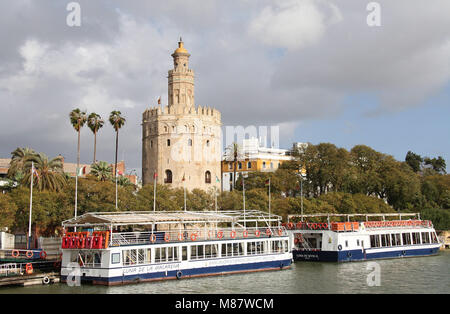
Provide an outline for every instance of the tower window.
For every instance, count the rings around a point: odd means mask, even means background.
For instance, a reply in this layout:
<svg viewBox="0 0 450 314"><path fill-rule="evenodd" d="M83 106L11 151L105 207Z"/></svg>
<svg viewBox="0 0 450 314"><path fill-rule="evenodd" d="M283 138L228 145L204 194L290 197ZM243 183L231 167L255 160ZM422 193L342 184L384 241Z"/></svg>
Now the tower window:
<svg viewBox="0 0 450 314"><path fill-rule="evenodd" d="M251 166L251 162L248 162L247 168L248 167L250 170Z"/></svg>
<svg viewBox="0 0 450 314"><path fill-rule="evenodd" d="M266 162L263 162L262 164L262 168L265 169L266 167Z"/></svg>
<svg viewBox="0 0 450 314"><path fill-rule="evenodd" d="M238 169L242 169L242 163L240 162L238 162Z"/></svg>
<svg viewBox="0 0 450 314"><path fill-rule="evenodd" d="M206 146L209 147L210 146L210 142L208 139L206 142Z"/></svg>
<svg viewBox="0 0 450 314"><path fill-rule="evenodd" d="M167 146L170 146L171 144L170 139L167 139Z"/></svg>
<svg viewBox="0 0 450 314"><path fill-rule="evenodd" d="M164 183L172 183L172 171L170 170L166 170L165 172L165 176Z"/></svg>
<svg viewBox="0 0 450 314"><path fill-rule="evenodd" d="M205 183L210 184L211 182L211 175L210 171L206 171L205 176Z"/></svg>
<svg viewBox="0 0 450 314"><path fill-rule="evenodd" d="M151 149L153 146L153 141L151 139L150 144Z"/></svg>
<svg viewBox="0 0 450 314"><path fill-rule="evenodd" d="M192 139L188 139L188 146L192 146Z"/></svg>

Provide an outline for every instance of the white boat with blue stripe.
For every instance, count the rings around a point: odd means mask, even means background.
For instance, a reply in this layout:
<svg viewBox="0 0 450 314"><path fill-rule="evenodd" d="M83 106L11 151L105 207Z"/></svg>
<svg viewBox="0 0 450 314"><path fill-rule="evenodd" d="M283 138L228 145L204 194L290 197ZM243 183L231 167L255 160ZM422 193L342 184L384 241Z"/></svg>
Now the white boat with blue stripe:
<svg viewBox="0 0 450 314"><path fill-rule="evenodd" d="M118 285L158 280L175 279L246 272L284 269L291 267L292 255L287 231L281 224L281 217L258 211L247 210L244 216L243 211L180 211L88 213L63 222L63 226L67 232L63 238L62 249L61 282L69 282L79 279L81 283L89 283L103 285Z"/></svg>
<svg viewBox="0 0 450 314"><path fill-rule="evenodd" d="M387 213L385 214L324 214L302 215L289 215L286 227L290 236L294 260L311 261L322 261L341 262L391 258L397 258L434 255L438 253L441 245L431 221L420 219L420 214L416 213ZM358 217L364 217L358 221Z"/></svg>

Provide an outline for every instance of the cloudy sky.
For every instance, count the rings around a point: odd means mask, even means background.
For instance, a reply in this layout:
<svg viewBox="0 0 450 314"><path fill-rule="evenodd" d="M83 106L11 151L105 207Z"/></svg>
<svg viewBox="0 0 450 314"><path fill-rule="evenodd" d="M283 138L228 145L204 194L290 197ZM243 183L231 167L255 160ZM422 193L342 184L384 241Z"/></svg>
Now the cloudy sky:
<svg viewBox="0 0 450 314"><path fill-rule="evenodd" d="M374 11L366 9L370 1L352 0L241 0L215 1L196 0L170 1L78 0L81 10L81 27L67 26L67 0L1 0L0 5L0 158L7 158L16 147L31 147L52 157L61 154L68 161L75 163L77 136L69 122L68 113L78 107L89 112L97 112L106 119L112 110L120 110L127 120L119 136L119 159L125 159L128 169L141 169L141 115L145 109L155 105L159 96L167 104L167 72L172 66L172 54L180 35L191 55L190 65L196 73L196 101L198 105L215 107L222 112L222 121L225 126L276 125L280 126L280 147L289 148L294 141L311 143L330 142L347 149L363 143L403 161L408 150L430 157L443 156L450 165L450 0L379 0L381 26L368 26L367 17ZM114 133L111 125L105 124L98 136L98 160L114 160ZM91 131L86 126L82 131L82 162L92 162L93 138Z"/></svg>

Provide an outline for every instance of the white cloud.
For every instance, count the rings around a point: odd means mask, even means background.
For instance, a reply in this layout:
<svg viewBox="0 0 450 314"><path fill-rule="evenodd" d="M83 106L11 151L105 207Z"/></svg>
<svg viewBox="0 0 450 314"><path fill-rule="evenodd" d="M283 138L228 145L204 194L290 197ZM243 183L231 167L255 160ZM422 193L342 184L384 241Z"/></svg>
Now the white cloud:
<svg viewBox="0 0 450 314"><path fill-rule="evenodd" d="M342 20L342 15L337 7L329 2L325 7L323 1L303 0L282 0L263 8L259 15L250 22L249 29L250 35L256 36L260 41L267 45L295 50L304 46L316 43L323 35L328 25L336 23ZM332 11L329 17L326 11Z"/></svg>

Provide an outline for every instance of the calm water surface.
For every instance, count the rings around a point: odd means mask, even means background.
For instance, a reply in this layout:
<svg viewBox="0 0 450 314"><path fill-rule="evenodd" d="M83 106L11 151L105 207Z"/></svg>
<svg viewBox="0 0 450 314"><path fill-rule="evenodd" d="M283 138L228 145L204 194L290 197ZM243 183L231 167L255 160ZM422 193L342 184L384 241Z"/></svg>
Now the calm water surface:
<svg viewBox="0 0 450 314"><path fill-rule="evenodd" d="M343 293L450 293L450 251L441 251L438 256L384 260L375 261L380 265L380 286L368 286L367 278L374 268L368 268L369 262L341 263L343 264L331 263L297 262L289 269L281 271L274 271L179 280L174 280L113 287L107 287L84 285L80 287L70 287L64 284L57 284L46 286L39 286L8 288L1 288L0 293L33 294L31 293L50 294L67 293L102 294L156 294L160 293L169 294L203 294L207 293L222 294L270 294Z"/></svg>

